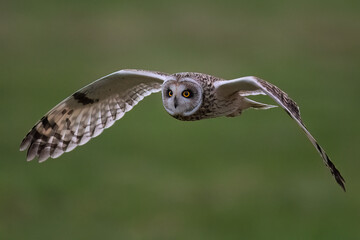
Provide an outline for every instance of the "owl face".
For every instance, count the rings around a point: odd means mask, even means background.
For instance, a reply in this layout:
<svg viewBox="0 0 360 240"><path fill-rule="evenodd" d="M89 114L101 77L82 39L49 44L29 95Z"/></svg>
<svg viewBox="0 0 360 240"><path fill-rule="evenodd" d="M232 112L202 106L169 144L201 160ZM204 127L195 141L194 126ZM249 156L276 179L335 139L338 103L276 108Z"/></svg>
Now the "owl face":
<svg viewBox="0 0 360 240"><path fill-rule="evenodd" d="M170 115L175 116L179 115L184 116L189 116L196 112L200 107L202 103L202 99L203 93L201 85L193 79L186 78L175 80L166 80L162 86L162 95L163 105L165 109Z"/></svg>

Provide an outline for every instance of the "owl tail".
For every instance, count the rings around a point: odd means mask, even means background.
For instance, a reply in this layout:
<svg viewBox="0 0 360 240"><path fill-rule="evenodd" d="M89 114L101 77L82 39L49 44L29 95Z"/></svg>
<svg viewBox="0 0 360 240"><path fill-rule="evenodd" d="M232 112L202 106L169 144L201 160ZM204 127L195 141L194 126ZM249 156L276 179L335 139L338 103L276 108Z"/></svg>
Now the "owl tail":
<svg viewBox="0 0 360 240"><path fill-rule="evenodd" d="M278 106L273 105L270 105L262 103L257 102L247 98L244 98L243 102L242 103L243 110L250 108L266 110L267 109L273 108Z"/></svg>

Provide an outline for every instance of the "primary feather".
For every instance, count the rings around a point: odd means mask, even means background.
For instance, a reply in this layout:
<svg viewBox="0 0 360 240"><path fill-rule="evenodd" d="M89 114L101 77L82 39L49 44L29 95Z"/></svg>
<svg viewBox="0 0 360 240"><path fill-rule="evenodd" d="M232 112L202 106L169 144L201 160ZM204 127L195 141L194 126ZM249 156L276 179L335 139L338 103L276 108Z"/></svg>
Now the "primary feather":
<svg viewBox="0 0 360 240"><path fill-rule="evenodd" d="M137 103L150 94L161 90L161 85L167 74L147 71L131 70L121 70L98 80L81 89L60 103L46 114L30 131L23 140L19 149L22 151L28 148L27 157L28 162L38 156L39 162L44 161L50 157L57 158L65 152L69 152L78 146L86 143L91 139L101 134L103 130L113 125L115 121L123 117L124 114L132 109Z"/></svg>

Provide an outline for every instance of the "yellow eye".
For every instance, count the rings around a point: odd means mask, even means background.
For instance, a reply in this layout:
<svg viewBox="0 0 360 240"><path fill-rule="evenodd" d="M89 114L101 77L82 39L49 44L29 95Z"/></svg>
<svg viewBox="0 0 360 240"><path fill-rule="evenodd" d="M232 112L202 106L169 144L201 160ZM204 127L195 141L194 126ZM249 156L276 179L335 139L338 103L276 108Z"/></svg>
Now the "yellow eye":
<svg viewBox="0 0 360 240"><path fill-rule="evenodd" d="M170 98L173 94L172 90L168 90L168 95Z"/></svg>
<svg viewBox="0 0 360 240"><path fill-rule="evenodd" d="M188 98L192 95L191 94L190 91L186 90L182 92L183 97Z"/></svg>

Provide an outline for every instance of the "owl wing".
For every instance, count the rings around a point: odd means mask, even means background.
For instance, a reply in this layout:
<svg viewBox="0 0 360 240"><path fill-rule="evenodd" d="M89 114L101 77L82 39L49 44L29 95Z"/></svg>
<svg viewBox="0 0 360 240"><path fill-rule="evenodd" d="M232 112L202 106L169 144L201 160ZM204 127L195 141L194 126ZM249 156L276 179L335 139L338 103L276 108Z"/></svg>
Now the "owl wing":
<svg viewBox="0 0 360 240"><path fill-rule="evenodd" d="M322 147L318 144L316 140L311 134L304 124L301 118L299 108L297 104L283 91L277 87L272 84L268 82L253 76L251 76L225 81L219 81L215 83L216 90L218 97L226 97L236 92L240 91L251 92L255 92L260 90L277 102L289 115L290 117L294 119L304 132L310 141L319 153L322 158L325 165L330 169L331 173L334 177L337 182L343 189L345 192L345 181L338 170L332 162Z"/></svg>
<svg viewBox="0 0 360 240"><path fill-rule="evenodd" d="M40 162L44 161L50 157L57 158L65 152L69 152L78 146L86 143L92 138L96 137L106 128L112 126L115 121L121 118L145 97L153 93L161 91L161 85L168 75L164 73L139 70L120 70L97 80L76 92L58 104L36 123L23 140L20 146L21 151L28 149L27 154L27 160L29 161L37 157Z"/></svg>

